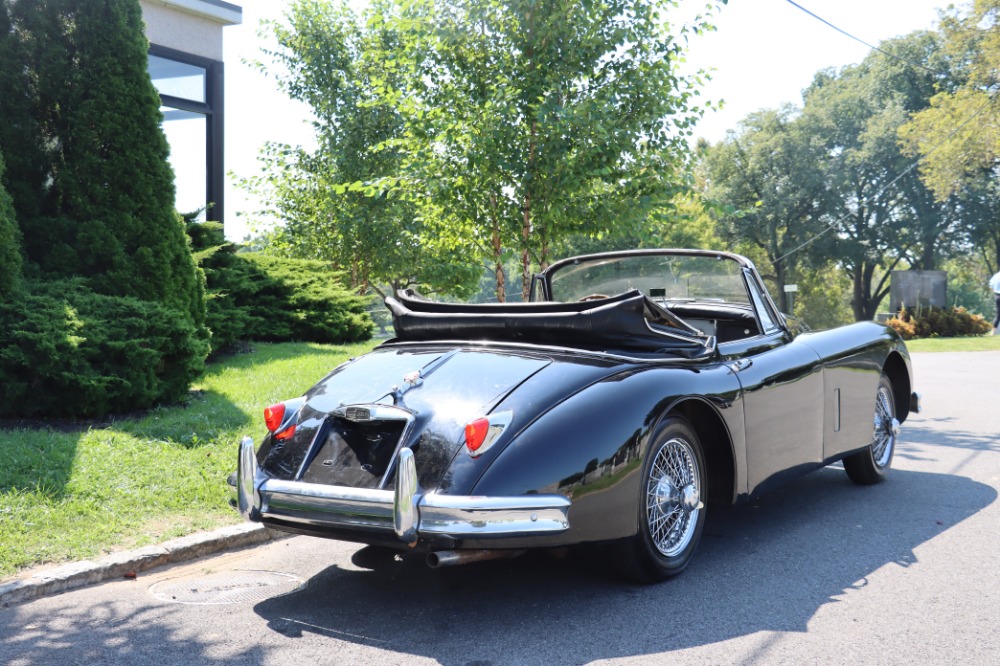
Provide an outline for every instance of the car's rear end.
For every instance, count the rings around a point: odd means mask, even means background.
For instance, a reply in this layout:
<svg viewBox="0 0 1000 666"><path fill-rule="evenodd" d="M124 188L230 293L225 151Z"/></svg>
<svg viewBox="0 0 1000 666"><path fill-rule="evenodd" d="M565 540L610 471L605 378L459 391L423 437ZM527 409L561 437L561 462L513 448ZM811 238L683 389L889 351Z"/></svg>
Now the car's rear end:
<svg viewBox="0 0 1000 666"><path fill-rule="evenodd" d="M541 546L568 529L569 498L559 493L535 491L504 496L475 494L475 484L512 438L554 403L616 370L621 365L592 359L580 364L562 356L501 346L464 347L388 345L337 368L302 397L267 408L265 415L268 432L257 451L249 436L241 442L236 485L238 510L247 518L284 531L436 552L469 547ZM528 395L520 400L512 398L519 386Z"/></svg>

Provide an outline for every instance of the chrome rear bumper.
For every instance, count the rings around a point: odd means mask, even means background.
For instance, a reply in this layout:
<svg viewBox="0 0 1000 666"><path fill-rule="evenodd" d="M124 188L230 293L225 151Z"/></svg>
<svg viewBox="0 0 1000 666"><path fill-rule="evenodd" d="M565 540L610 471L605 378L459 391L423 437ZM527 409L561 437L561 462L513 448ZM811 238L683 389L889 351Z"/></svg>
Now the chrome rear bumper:
<svg viewBox="0 0 1000 666"><path fill-rule="evenodd" d="M412 451L404 447L398 452L394 490L364 489L273 479L259 468L251 437L245 437L240 444L236 482L238 510L247 520L265 522L272 520L317 528L333 528L393 534L403 543L414 544L422 537L446 537L454 539L494 539L542 536L562 533L569 528L568 513L571 501L562 495L531 495L506 497L456 496L421 492Z"/></svg>

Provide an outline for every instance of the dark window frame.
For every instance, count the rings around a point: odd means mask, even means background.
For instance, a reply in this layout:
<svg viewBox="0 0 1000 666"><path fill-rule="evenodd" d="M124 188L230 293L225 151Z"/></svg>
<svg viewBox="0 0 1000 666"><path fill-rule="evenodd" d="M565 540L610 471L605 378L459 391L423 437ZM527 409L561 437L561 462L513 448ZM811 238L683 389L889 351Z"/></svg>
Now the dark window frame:
<svg viewBox="0 0 1000 666"><path fill-rule="evenodd" d="M224 68L223 62L150 43L148 54L154 56L200 67L205 70L205 103L177 97L160 94L161 105L201 114L206 116L206 144L205 148L206 162L206 207L210 205L205 218L224 223L224 189L225 185L224 150Z"/></svg>

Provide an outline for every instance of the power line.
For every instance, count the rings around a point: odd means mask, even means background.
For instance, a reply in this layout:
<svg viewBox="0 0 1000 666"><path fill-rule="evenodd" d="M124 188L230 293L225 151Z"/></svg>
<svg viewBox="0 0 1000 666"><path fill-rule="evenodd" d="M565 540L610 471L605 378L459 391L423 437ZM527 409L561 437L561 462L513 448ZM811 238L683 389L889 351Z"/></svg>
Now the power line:
<svg viewBox="0 0 1000 666"><path fill-rule="evenodd" d="M872 45L841 28L835 25L811 11L791 0L785 0L790 4L800 10L847 37L869 48L885 55L893 59L913 67L919 68L934 74L946 76L947 73L939 71L922 64L900 57L877 46Z"/></svg>

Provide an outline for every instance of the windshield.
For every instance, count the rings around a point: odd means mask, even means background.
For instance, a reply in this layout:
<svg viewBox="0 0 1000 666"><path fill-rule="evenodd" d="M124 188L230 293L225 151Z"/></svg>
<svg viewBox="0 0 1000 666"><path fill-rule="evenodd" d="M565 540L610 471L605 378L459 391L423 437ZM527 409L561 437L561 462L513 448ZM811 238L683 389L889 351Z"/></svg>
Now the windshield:
<svg viewBox="0 0 1000 666"><path fill-rule="evenodd" d="M749 304L747 290L742 275L742 268L738 262L730 258L714 255L654 254L585 259L559 267L548 275L552 299L561 302L572 302L590 297L609 296L636 289L655 301L666 303L689 301Z"/></svg>

